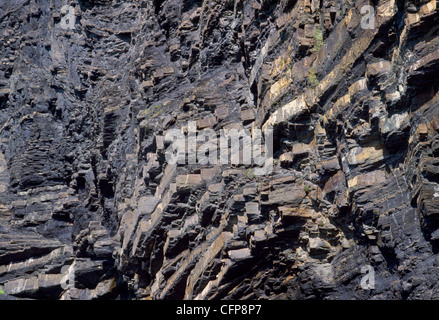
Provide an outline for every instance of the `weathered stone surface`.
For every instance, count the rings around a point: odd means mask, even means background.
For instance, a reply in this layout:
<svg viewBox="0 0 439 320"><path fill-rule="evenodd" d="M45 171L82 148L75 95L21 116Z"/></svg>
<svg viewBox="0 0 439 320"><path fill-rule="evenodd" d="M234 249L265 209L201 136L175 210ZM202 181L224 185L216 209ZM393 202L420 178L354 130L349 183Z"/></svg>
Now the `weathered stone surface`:
<svg viewBox="0 0 439 320"><path fill-rule="evenodd" d="M253 1L114 0L70 2L76 18L66 24L61 1L0 0L0 215L0 279L1 299L338 299L439 299L438 271L439 233L439 14L437 0L400 2L393 0L375 0L375 27L363 29L361 9L368 1L299 0ZM188 133L188 121L195 121L197 129L274 129L273 171L264 176L256 175L252 164L168 164L165 153L170 143L164 136L174 128ZM375 271L375 289L361 288L362 267L371 265ZM232 152L240 152L238 145L230 145Z"/></svg>
<svg viewBox="0 0 439 320"><path fill-rule="evenodd" d="M269 195L269 204L275 204L284 205L282 204L298 205L306 195L304 191L299 187L284 187L286 188L279 189L272 191Z"/></svg>

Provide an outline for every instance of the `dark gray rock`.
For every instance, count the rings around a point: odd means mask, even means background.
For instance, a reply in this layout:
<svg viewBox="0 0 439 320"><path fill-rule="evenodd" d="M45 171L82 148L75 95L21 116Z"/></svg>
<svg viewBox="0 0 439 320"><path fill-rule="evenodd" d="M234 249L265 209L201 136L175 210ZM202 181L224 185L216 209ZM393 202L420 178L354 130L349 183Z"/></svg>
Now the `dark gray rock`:
<svg viewBox="0 0 439 320"><path fill-rule="evenodd" d="M68 9L61 0L0 0L0 237L0 299L197 299L438 299L439 227L439 110L438 106L439 18L436 0L401 3L385 0L376 2L375 30L361 29L363 1L342 4L337 1L244 0L219 2L203 0L128 1L116 0L72 1ZM199 164L171 165L165 159L167 130L185 128L193 120L198 129L245 129L274 127L274 169L268 176L256 176L252 166Z"/></svg>

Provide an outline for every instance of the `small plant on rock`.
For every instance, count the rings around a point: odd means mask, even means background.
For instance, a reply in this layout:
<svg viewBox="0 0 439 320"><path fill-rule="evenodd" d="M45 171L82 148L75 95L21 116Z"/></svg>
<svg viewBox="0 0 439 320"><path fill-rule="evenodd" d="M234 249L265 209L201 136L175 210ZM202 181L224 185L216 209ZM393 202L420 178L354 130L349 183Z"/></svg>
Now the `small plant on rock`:
<svg viewBox="0 0 439 320"><path fill-rule="evenodd" d="M247 169L244 173L245 177L253 179L256 178L256 175L255 175L253 170L251 169Z"/></svg>
<svg viewBox="0 0 439 320"><path fill-rule="evenodd" d="M314 36L315 41L314 46L310 51L314 53L317 52L322 48L324 42L323 41L323 33L321 28L317 28L315 33Z"/></svg>
<svg viewBox="0 0 439 320"><path fill-rule="evenodd" d="M308 78L312 86L313 84L314 88L316 86L319 84L319 80L318 80L313 67L312 66L309 70L309 73Z"/></svg>

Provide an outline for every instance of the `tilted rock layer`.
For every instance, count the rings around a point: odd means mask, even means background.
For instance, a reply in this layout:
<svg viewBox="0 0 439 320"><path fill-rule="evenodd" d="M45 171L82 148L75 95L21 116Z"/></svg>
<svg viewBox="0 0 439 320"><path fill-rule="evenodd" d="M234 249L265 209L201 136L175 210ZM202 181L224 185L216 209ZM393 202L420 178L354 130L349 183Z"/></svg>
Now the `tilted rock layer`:
<svg viewBox="0 0 439 320"><path fill-rule="evenodd" d="M0 0L0 255L0 298L71 299L439 299L439 6L436 0L397 1L393 0L119 0ZM185 128L191 120L200 128L228 129L274 128L274 169L266 176L254 175L252 165L174 165L166 161L164 137L169 130ZM365 21L367 12L373 12L372 20Z"/></svg>

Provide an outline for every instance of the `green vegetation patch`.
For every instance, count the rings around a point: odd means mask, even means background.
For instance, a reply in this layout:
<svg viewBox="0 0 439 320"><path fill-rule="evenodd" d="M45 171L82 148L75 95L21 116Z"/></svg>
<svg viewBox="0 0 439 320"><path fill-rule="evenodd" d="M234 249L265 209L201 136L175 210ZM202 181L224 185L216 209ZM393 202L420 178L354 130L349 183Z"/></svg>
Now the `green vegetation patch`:
<svg viewBox="0 0 439 320"><path fill-rule="evenodd" d="M311 50L311 52L318 52L322 47L324 42L323 39L323 32L321 28L317 28L314 35L315 42L314 46Z"/></svg>
<svg viewBox="0 0 439 320"><path fill-rule="evenodd" d="M316 86L319 84L319 80L317 78L315 71L313 67L312 66L309 70L309 73L308 78L312 86L313 84L314 88Z"/></svg>

